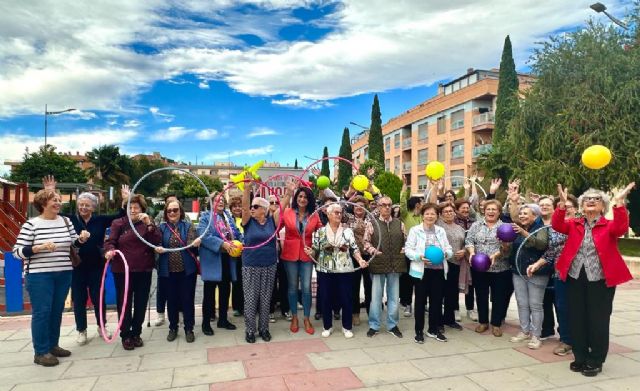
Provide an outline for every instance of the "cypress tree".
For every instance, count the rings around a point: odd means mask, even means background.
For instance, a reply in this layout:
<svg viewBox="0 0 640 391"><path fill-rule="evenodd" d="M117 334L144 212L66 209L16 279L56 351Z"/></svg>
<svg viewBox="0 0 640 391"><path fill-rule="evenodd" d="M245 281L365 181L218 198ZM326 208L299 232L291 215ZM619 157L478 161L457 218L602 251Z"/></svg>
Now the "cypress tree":
<svg viewBox="0 0 640 391"><path fill-rule="evenodd" d="M495 127L493 131L492 140L494 148L498 148L505 138L507 134L507 128L510 121L517 113L519 105L518 98L519 84L512 53L512 44L508 35L505 39L500 66L499 75L499 81L496 106L495 121Z"/></svg>
<svg viewBox="0 0 640 391"><path fill-rule="evenodd" d="M330 160L326 159L322 161L321 168L321 174L330 178L330 168L329 161ZM323 158L329 157L328 153L328 149L325 145L323 152Z"/></svg>
<svg viewBox="0 0 640 391"><path fill-rule="evenodd" d="M384 155L382 129L381 115L378 97L376 93L372 106L371 117L371 123L369 131L369 137L368 141L369 145L368 155L369 159L376 161L384 168Z"/></svg>
<svg viewBox="0 0 640 391"><path fill-rule="evenodd" d="M352 175L352 166L348 163L344 161L340 160L338 164L338 190L341 190L344 186L348 186ZM339 157L352 161L352 157L350 139L349 128L345 127L343 131L342 139L342 143L339 152Z"/></svg>
<svg viewBox="0 0 640 391"><path fill-rule="evenodd" d="M294 164L294 169L298 169L299 168L298 165L298 161L296 157Z"/></svg>

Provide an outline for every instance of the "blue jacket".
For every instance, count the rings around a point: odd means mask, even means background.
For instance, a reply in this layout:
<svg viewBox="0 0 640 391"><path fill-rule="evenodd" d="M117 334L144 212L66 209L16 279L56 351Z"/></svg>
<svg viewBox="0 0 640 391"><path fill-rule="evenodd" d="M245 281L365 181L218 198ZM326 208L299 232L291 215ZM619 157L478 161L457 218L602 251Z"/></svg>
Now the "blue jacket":
<svg viewBox="0 0 640 391"><path fill-rule="evenodd" d="M191 254L197 256L198 248L192 247L187 250L180 251L184 263L185 273L187 276L197 272L196 259ZM161 277L169 277L169 253L166 252L159 255L158 262L158 275ZM166 222L162 222L159 227L162 237L161 247L169 248L169 242L173 234ZM192 224L180 220L174 230L179 233L181 238L184 243L187 243L188 232ZM184 247L182 244L180 247Z"/></svg>
<svg viewBox="0 0 640 391"><path fill-rule="evenodd" d="M212 224L203 237L199 250L201 265L201 276L203 281L222 281L222 264L221 247L224 242L218 231ZM206 212L201 214L197 230L198 236L201 236L209 224L211 217L211 212ZM237 278L235 260L231 257L224 257L228 260L231 273L231 280L235 282ZM230 225L233 231L235 225L232 218Z"/></svg>

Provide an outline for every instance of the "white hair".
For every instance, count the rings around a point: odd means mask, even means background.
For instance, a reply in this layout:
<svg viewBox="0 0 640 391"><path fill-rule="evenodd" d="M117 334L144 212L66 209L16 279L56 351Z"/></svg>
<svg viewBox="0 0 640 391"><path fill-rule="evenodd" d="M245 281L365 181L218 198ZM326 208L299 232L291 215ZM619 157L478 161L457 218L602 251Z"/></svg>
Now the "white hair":
<svg viewBox="0 0 640 391"><path fill-rule="evenodd" d="M327 213L330 214L337 210L340 210L341 212L342 208L341 205L338 203L331 203L327 208Z"/></svg>
<svg viewBox="0 0 640 391"><path fill-rule="evenodd" d="M580 213L584 212L583 211L583 204L585 197L589 197L596 196L601 197L604 206L602 214L606 214L609 210L610 204L610 198L604 191L596 189L590 188L583 193L583 194L579 196L578 201L578 205Z"/></svg>
<svg viewBox="0 0 640 391"><path fill-rule="evenodd" d="M77 198L77 202L81 201L82 199L86 199L90 201L92 204L94 209L97 208L98 204L98 199L94 194L87 192L82 192Z"/></svg>
<svg viewBox="0 0 640 391"><path fill-rule="evenodd" d="M537 204L533 203L529 203L529 204L522 205L522 206L518 208L518 210L519 212L523 210L524 209L530 209L532 212L536 217L541 215L541 210L539 206Z"/></svg>

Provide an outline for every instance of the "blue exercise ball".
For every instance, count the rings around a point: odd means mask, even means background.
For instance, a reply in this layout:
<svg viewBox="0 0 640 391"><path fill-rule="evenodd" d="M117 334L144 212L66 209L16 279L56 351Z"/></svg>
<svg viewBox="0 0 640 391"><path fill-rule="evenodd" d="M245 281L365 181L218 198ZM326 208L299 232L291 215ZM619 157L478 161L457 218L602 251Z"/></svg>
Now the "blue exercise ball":
<svg viewBox="0 0 640 391"><path fill-rule="evenodd" d="M441 264L444 260L444 252L438 247L433 245L429 245L425 250L424 256L433 264Z"/></svg>

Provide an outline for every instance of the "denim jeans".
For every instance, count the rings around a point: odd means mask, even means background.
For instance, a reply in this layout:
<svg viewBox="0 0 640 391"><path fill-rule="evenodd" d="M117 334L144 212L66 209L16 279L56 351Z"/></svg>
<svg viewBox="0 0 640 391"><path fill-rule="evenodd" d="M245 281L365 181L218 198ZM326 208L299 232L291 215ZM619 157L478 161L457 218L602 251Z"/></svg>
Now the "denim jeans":
<svg viewBox="0 0 640 391"><path fill-rule="evenodd" d="M291 261L284 261L284 267L287 273L288 289L288 297L290 305L290 309L293 316L297 316L297 306L298 288L298 281L300 280L302 292L302 300L304 315L304 317L309 317L311 310L311 281L313 266L313 262Z"/></svg>
<svg viewBox="0 0 640 391"><path fill-rule="evenodd" d="M57 346L59 342L62 313L64 309L64 304L71 284L72 276L72 271L61 271L57 272L29 273L26 277L26 287L29 294L32 310L32 319L31 323L32 343L34 348L35 354L40 355L46 354L53 348Z"/></svg>
<svg viewBox="0 0 640 391"><path fill-rule="evenodd" d="M102 274L103 270L96 268L84 268L80 267L73 270L71 287L72 291L73 308L76 326L77 331L87 331L87 311L86 307L88 292L94 307L94 314L96 319L96 323L99 327L99 308L98 304L100 299L99 296ZM102 304L104 314L106 315L106 306L104 302ZM107 323L105 315L105 324Z"/></svg>
<svg viewBox="0 0 640 391"><path fill-rule="evenodd" d="M555 303L560 339L561 342L571 346L573 345L570 330L567 301L567 283L557 278L553 278L555 293Z"/></svg>
<svg viewBox="0 0 640 391"><path fill-rule="evenodd" d="M369 327L375 330L379 330L381 325L382 300L383 294L383 289L386 281L387 311L387 330L390 330L397 326L399 319L399 281L401 273L387 273L385 274L371 274L372 284L372 288L371 301L369 315Z"/></svg>
<svg viewBox="0 0 640 391"><path fill-rule="evenodd" d="M541 336L543 317L544 319L543 304L543 300L545 291L549 276L532 276L527 280L519 275L513 274L513 283L517 304L521 328L524 333L530 333L537 337Z"/></svg>

